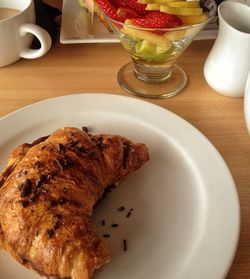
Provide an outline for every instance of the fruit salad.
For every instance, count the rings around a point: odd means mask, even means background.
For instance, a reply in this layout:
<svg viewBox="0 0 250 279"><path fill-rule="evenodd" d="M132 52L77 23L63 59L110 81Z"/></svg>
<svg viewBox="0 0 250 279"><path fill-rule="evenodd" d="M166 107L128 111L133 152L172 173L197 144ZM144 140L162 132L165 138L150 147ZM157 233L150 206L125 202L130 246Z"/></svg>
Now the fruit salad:
<svg viewBox="0 0 250 279"><path fill-rule="evenodd" d="M208 16L207 12L201 7L200 2L195 0L191 1L181 0L95 0L102 13L104 13L109 19L110 24L113 30L119 38L124 47L128 50L134 60L141 60L150 64L164 64L169 63L177 58L192 41L194 36L202 29L207 22Z"/></svg>

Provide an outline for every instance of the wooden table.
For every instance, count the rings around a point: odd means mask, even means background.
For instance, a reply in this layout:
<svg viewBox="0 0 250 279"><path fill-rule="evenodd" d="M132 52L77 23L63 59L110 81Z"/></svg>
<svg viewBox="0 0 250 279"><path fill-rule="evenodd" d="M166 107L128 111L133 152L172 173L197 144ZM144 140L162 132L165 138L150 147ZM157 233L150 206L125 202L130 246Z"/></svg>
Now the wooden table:
<svg viewBox="0 0 250 279"><path fill-rule="evenodd" d="M178 64L188 73L189 82L184 91L173 98L160 100L147 100L175 113L187 120L200 130L217 148L227 163L235 180L241 204L241 232L239 245L234 262L227 278L232 279L250 279L250 137L246 129L243 112L243 98L236 99L225 97L214 92L207 84L203 75L203 68L204 62L212 46L213 41L195 41L178 60ZM47 55L42 58L34 60L22 60L10 66L0 69L0 117L24 106L47 98L81 92L107 92L119 95L129 95L119 87L116 78L119 68L129 60L129 56L120 44L93 44L63 45L56 41Z"/></svg>

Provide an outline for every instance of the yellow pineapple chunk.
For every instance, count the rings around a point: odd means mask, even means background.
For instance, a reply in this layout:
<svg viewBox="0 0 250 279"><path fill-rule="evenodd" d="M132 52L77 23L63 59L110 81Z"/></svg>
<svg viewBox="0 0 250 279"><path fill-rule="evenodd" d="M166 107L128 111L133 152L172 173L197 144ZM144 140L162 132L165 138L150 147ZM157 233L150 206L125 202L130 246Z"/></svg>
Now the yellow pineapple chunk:
<svg viewBox="0 0 250 279"><path fill-rule="evenodd" d="M183 24L197 24L206 20L209 17L205 14L201 14L203 15L191 16L180 16L178 17L182 20Z"/></svg>
<svg viewBox="0 0 250 279"><path fill-rule="evenodd" d="M149 3L151 4L147 4L146 9L147 10L151 11L152 10L160 10L161 4L157 3Z"/></svg>
<svg viewBox="0 0 250 279"><path fill-rule="evenodd" d="M176 15L182 15L186 16L190 15L202 15L203 13L203 9L201 8L194 8L176 7L171 7L167 5L161 5L160 7L160 11L163 12Z"/></svg>
<svg viewBox="0 0 250 279"><path fill-rule="evenodd" d="M199 1L180 1L176 2L171 2L166 4L171 7L176 7L191 8L200 8L200 6Z"/></svg>
<svg viewBox="0 0 250 279"><path fill-rule="evenodd" d="M136 2L140 4L144 4L155 3L155 1L153 0L137 0Z"/></svg>

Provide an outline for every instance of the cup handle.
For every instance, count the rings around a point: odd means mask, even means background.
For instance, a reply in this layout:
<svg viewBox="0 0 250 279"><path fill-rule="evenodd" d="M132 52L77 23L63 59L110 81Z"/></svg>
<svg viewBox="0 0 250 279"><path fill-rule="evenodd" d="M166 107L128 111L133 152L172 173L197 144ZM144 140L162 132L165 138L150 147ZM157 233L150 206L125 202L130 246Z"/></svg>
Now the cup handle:
<svg viewBox="0 0 250 279"><path fill-rule="evenodd" d="M28 33L30 33L37 37L41 44L41 48L37 49L33 49L27 48L21 51L20 55L22 58L31 59L38 58L42 56L47 53L50 48L51 48L52 42L51 38L48 32L39 26L34 24L28 23L21 25L21 26L19 31L21 36L25 36Z"/></svg>

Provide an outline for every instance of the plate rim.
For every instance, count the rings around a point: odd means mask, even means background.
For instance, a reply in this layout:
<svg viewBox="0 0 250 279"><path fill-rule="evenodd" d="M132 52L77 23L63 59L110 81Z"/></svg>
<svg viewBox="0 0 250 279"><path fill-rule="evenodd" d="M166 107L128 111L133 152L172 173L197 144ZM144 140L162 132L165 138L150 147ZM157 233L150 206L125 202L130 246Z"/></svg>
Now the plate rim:
<svg viewBox="0 0 250 279"><path fill-rule="evenodd" d="M18 114L34 109L37 106L46 106L47 103L61 101L68 99L76 98L84 99L88 98L93 99L99 98L108 99L112 99L113 98L122 101L126 100L127 101L137 105L143 105L149 108L153 108L155 112L159 112L167 115L177 120L185 126L192 130L202 141L209 145L209 148L212 148L214 153L220 161L228 177L231 181L232 190L234 193L235 218L237 218L234 221L236 225L234 228L234 243L231 243L232 248L231 255L227 255L227 265L223 268L222 275L226 276L230 269L236 253L238 245L240 234L240 204L236 186L232 175L229 168L226 163L224 159L220 153L217 149L205 135L192 124L186 120L175 113L153 103L144 100L129 96L117 95L114 93L100 93L78 92L71 94L48 98L25 106L19 108L0 118L0 130L1 128L1 124L18 116ZM84 105L83 108L84 111Z"/></svg>

